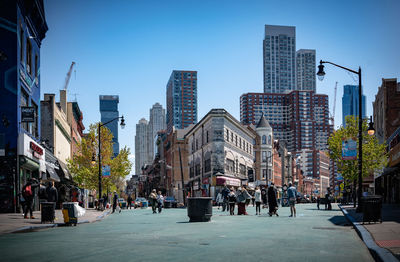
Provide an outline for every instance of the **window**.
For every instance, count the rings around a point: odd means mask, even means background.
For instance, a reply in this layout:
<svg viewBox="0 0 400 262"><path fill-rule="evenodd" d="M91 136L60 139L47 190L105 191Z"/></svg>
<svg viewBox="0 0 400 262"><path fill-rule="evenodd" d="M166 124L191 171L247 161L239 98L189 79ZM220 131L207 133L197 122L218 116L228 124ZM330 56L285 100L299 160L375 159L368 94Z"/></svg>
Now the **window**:
<svg viewBox="0 0 400 262"><path fill-rule="evenodd" d="M31 101L32 106L34 109L34 121L31 126L31 134L37 138L39 137L38 130L38 106L32 102Z"/></svg>
<svg viewBox="0 0 400 262"><path fill-rule="evenodd" d="M191 166L190 169L190 177L193 177L194 175L194 167Z"/></svg>
<svg viewBox="0 0 400 262"><path fill-rule="evenodd" d="M271 151L268 151L267 155L268 159L268 162L271 163L272 161L271 153L272 155Z"/></svg>
<svg viewBox="0 0 400 262"><path fill-rule="evenodd" d="M209 141L209 134L207 130L206 132L206 143L210 142Z"/></svg>
<svg viewBox="0 0 400 262"><path fill-rule="evenodd" d="M271 141L272 143L271 139L272 141L271 136L272 135L269 135L268 138L268 144L271 145Z"/></svg>
<svg viewBox="0 0 400 262"><path fill-rule="evenodd" d="M206 159L204 165L205 165L205 169L204 172L210 172L211 170L211 159Z"/></svg>
<svg viewBox="0 0 400 262"><path fill-rule="evenodd" d="M266 169L262 169L262 178L266 178L267 176L267 170Z"/></svg>
<svg viewBox="0 0 400 262"><path fill-rule="evenodd" d="M239 148L242 148L242 141L240 137L239 140Z"/></svg>
<svg viewBox="0 0 400 262"><path fill-rule="evenodd" d="M196 164L195 169L195 176L199 176L200 174L200 164Z"/></svg>
<svg viewBox="0 0 400 262"><path fill-rule="evenodd" d="M266 144L266 137L264 134L262 137L262 144Z"/></svg>
<svg viewBox="0 0 400 262"><path fill-rule="evenodd" d="M229 131L227 128L226 133L226 141L229 142Z"/></svg>
<svg viewBox="0 0 400 262"><path fill-rule="evenodd" d="M262 151L262 162L267 162L267 152L266 151Z"/></svg>
<svg viewBox="0 0 400 262"><path fill-rule="evenodd" d="M30 75L32 75L32 45L29 39L30 38L27 38L26 45L26 58L27 70Z"/></svg>
<svg viewBox="0 0 400 262"><path fill-rule="evenodd" d="M241 164L239 166L241 176L242 175L246 175L246 169L245 165Z"/></svg>
<svg viewBox="0 0 400 262"><path fill-rule="evenodd" d="M233 160L227 159L226 160L226 164L225 171L227 171L231 173L234 173L234 168L235 170L234 165L235 165Z"/></svg>
<svg viewBox="0 0 400 262"><path fill-rule="evenodd" d="M20 60L23 64L24 60L24 54L23 43L24 41L23 42L24 37L23 39L24 32L22 28L22 26L21 24L20 31L19 39L20 45Z"/></svg>
<svg viewBox="0 0 400 262"><path fill-rule="evenodd" d="M232 143L234 139L233 138L233 133L231 131L231 141Z"/></svg>
<svg viewBox="0 0 400 262"><path fill-rule="evenodd" d="M235 145L238 146L238 142L237 135L235 135Z"/></svg>
<svg viewBox="0 0 400 262"><path fill-rule="evenodd" d="M38 69L39 71L38 64L38 56L36 53L35 58L35 76L34 74L35 78L35 81L37 79L38 75Z"/></svg>

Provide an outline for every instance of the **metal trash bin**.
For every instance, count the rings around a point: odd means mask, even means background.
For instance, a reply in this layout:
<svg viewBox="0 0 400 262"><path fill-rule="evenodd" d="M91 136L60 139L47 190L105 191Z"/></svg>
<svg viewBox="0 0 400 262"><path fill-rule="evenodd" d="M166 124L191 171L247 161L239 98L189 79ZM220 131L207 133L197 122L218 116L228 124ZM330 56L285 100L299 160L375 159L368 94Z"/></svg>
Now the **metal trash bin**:
<svg viewBox="0 0 400 262"><path fill-rule="evenodd" d="M190 221L188 222L206 222L210 221L212 214L212 198L210 197L190 197L192 198L187 198L187 210Z"/></svg>
<svg viewBox="0 0 400 262"><path fill-rule="evenodd" d="M44 223L49 222L54 223L55 217L55 209L56 203L54 202L42 202L41 205L41 223Z"/></svg>
<svg viewBox="0 0 400 262"><path fill-rule="evenodd" d="M362 201L363 219L363 223L368 222L378 222L382 223L382 198L383 197L374 195L375 196L372 196L362 197Z"/></svg>
<svg viewBox="0 0 400 262"><path fill-rule="evenodd" d="M66 225L70 225L74 224L76 227L76 225L78 221L77 214L75 213L75 209L74 207L75 203L73 202L64 202L63 204L63 208L62 212L63 214L64 222Z"/></svg>

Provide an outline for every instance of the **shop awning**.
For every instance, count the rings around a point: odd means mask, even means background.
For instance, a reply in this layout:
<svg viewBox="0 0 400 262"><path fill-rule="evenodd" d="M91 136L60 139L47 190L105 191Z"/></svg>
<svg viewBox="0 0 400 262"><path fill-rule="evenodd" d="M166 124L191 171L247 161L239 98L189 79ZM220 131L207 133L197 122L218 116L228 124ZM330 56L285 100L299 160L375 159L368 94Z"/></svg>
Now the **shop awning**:
<svg viewBox="0 0 400 262"><path fill-rule="evenodd" d="M46 165L46 171L48 180L51 180L56 182L60 182L60 178L57 174L53 167L47 164Z"/></svg>
<svg viewBox="0 0 400 262"><path fill-rule="evenodd" d="M59 161L57 162L59 163L61 172L63 172L65 178L71 180L72 180L72 177L68 170L66 165L63 162Z"/></svg>
<svg viewBox="0 0 400 262"><path fill-rule="evenodd" d="M241 181L240 179L232 178L223 176L220 176L216 177L216 185L218 186L222 186L226 183L227 186L241 186Z"/></svg>
<svg viewBox="0 0 400 262"><path fill-rule="evenodd" d="M40 167L39 163L25 156L20 156L20 166L25 167L32 170L38 170Z"/></svg>

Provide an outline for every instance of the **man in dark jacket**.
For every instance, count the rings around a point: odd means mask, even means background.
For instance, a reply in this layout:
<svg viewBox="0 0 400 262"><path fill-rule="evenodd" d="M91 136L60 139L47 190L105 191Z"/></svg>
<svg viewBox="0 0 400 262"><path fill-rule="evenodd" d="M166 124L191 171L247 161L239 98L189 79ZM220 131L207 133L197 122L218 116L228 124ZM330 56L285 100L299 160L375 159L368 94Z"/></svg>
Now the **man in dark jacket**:
<svg viewBox="0 0 400 262"><path fill-rule="evenodd" d="M53 202L57 203L58 199L58 192L54 185L54 182L52 181L48 183L50 184L49 185L47 189L47 201L49 202Z"/></svg>
<svg viewBox="0 0 400 262"><path fill-rule="evenodd" d="M36 188L40 186L39 185L38 181L34 178L30 179L28 181L22 189L22 196L23 196L25 200L24 213L24 218L27 219L28 217L28 210L30 214L30 218L32 219L36 218L33 215L33 205L35 197L36 192Z"/></svg>
<svg viewBox="0 0 400 262"><path fill-rule="evenodd" d="M118 204L118 196L116 192L117 191L114 191L113 204L113 209L112 213L114 213Z"/></svg>
<svg viewBox="0 0 400 262"><path fill-rule="evenodd" d="M228 203L228 196L230 192L230 191L226 184L225 185L221 193L223 198L223 208L222 212L227 211L229 210Z"/></svg>
<svg viewBox="0 0 400 262"><path fill-rule="evenodd" d="M276 194L277 194L276 189L273 182L269 187L267 192L269 209L269 214L271 217L274 213L277 216L279 216L277 212L278 206Z"/></svg>

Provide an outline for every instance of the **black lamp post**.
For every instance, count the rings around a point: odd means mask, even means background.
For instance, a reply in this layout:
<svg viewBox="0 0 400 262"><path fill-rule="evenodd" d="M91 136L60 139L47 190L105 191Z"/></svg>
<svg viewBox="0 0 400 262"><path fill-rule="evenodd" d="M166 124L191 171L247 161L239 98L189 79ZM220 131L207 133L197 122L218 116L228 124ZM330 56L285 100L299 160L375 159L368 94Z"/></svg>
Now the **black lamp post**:
<svg viewBox="0 0 400 262"><path fill-rule="evenodd" d="M123 130L125 126L125 123L124 118L122 115L121 117L117 117L103 124L101 123L99 123L98 128L98 155L99 167L98 172L99 186L98 184L99 190L99 199L100 201L102 190L102 173L101 166L102 168L101 161L101 127L106 125L112 122L121 118L121 120L120 125ZM93 162L93 159L92 160Z"/></svg>
<svg viewBox="0 0 400 262"><path fill-rule="evenodd" d="M361 71L361 67L359 67L358 71L355 71L345 67L336 64L331 62L325 61L320 60L320 64L318 67L318 71L317 75L320 81L322 81L325 75L324 69L324 65L325 63L330 64L348 71L358 75L359 79L359 88L358 92L359 98L359 124L358 129L359 127L358 138L359 142L358 153L358 190L357 195L358 201L357 212L361 212L361 202L362 190L361 192L362 186L362 131L362 120L363 122L362 115L362 84ZM372 121L372 116L371 118L371 123Z"/></svg>

